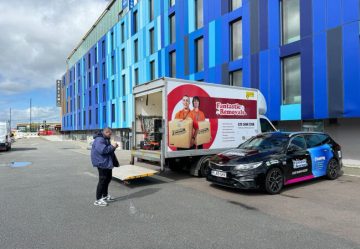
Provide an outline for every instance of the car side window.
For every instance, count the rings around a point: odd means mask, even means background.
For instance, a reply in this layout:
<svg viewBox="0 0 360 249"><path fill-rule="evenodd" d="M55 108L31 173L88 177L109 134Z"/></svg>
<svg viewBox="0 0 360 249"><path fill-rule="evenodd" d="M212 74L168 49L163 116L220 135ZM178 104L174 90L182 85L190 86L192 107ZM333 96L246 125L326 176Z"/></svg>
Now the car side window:
<svg viewBox="0 0 360 249"><path fill-rule="evenodd" d="M303 136L297 136L295 137L291 140L289 148L290 147L295 148L295 149L300 151L301 150L306 150L307 146L306 148L306 142Z"/></svg>
<svg viewBox="0 0 360 249"><path fill-rule="evenodd" d="M330 140L329 136L328 136L324 134L319 134L318 136L317 134L319 141L320 145L322 145L330 142Z"/></svg>
<svg viewBox="0 0 360 249"><path fill-rule="evenodd" d="M307 135L305 136L306 144L308 148L313 148L319 146L323 145L322 144L321 140L319 136L320 135L312 134L311 135Z"/></svg>
<svg viewBox="0 0 360 249"><path fill-rule="evenodd" d="M260 118L261 132L271 132L275 131L271 124L270 125L269 121L263 118Z"/></svg>

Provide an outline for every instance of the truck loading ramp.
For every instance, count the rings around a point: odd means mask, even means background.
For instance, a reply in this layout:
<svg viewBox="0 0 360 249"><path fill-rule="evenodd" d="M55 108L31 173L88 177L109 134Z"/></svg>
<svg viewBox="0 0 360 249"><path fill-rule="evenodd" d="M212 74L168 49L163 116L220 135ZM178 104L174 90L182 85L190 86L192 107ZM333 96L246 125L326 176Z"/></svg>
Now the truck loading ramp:
<svg viewBox="0 0 360 249"><path fill-rule="evenodd" d="M113 168L113 178L120 179L118 180L124 181L152 176L159 172L158 171L139 166L133 165L122 165L119 167Z"/></svg>

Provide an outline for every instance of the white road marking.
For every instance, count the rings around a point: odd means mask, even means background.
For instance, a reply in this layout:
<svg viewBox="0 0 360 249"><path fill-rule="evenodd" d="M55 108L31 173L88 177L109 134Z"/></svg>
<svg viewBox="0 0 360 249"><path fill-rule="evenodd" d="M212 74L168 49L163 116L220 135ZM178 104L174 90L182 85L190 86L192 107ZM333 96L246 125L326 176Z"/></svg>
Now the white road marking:
<svg viewBox="0 0 360 249"><path fill-rule="evenodd" d="M89 176L97 178L98 176L97 175L90 172L84 172L84 174Z"/></svg>

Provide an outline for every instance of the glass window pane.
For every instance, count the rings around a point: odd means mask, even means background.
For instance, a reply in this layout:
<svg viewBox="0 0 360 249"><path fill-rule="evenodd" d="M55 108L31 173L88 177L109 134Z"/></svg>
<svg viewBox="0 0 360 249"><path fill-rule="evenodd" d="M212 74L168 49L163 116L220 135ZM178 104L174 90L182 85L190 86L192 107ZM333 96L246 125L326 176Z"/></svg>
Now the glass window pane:
<svg viewBox="0 0 360 249"><path fill-rule="evenodd" d="M176 23L175 25L176 22L175 15L171 15L173 16L170 16L170 42L171 44L175 42L176 40L176 25L175 27Z"/></svg>
<svg viewBox="0 0 360 249"><path fill-rule="evenodd" d="M282 0L282 28L283 44L287 44L296 41L300 39L300 0Z"/></svg>
<svg viewBox="0 0 360 249"><path fill-rule="evenodd" d="M170 7L175 5L175 0L170 0Z"/></svg>
<svg viewBox="0 0 360 249"><path fill-rule="evenodd" d="M123 92L123 96L127 95L126 94L126 76L125 75L126 74L122 75L122 80Z"/></svg>
<svg viewBox="0 0 360 249"><path fill-rule="evenodd" d="M151 22L154 18L154 4L153 0L149 0L149 12L150 20Z"/></svg>
<svg viewBox="0 0 360 249"><path fill-rule="evenodd" d="M242 20L238 20L238 21L232 23L231 26L231 54L232 60L236 60L242 58Z"/></svg>
<svg viewBox="0 0 360 249"><path fill-rule="evenodd" d="M126 103L127 102L123 101L123 119L124 123L126 120Z"/></svg>
<svg viewBox="0 0 360 249"><path fill-rule="evenodd" d="M155 47L154 34L154 30L153 28L149 30L150 34L150 54L153 54L155 51Z"/></svg>
<svg viewBox="0 0 360 249"><path fill-rule="evenodd" d="M304 138L305 137L299 136L298 136L294 138L293 139L291 142L290 146L296 148L296 150L305 150L306 148L306 142Z"/></svg>
<svg viewBox="0 0 360 249"><path fill-rule="evenodd" d="M195 0L195 25L196 29L203 27L203 0Z"/></svg>
<svg viewBox="0 0 360 249"><path fill-rule="evenodd" d="M230 73L230 85L233 86L237 86L241 87L243 84L243 75L242 70L236 70L238 71L234 71Z"/></svg>
<svg viewBox="0 0 360 249"><path fill-rule="evenodd" d="M301 68L300 55L289 57L283 59L283 104L297 104L301 103Z"/></svg>
<svg viewBox="0 0 360 249"><path fill-rule="evenodd" d="M135 74L134 78L135 76L135 85L138 85L139 81L139 71L137 67L134 71L134 76Z"/></svg>
<svg viewBox="0 0 360 249"><path fill-rule="evenodd" d="M237 9L241 7L242 5L242 0L230 0L230 10L232 11Z"/></svg>
<svg viewBox="0 0 360 249"><path fill-rule="evenodd" d="M138 62L138 42L137 38L134 42L134 59L135 63Z"/></svg>
<svg viewBox="0 0 360 249"><path fill-rule="evenodd" d="M174 51L170 53L170 77L176 77L176 52Z"/></svg>
<svg viewBox="0 0 360 249"><path fill-rule="evenodd" d="M150 63L150 80L154 80L155 78L155 63L156 62L152 61Z"/></svg>
<svg viewBox="0 0 360 249"><path fill-rule="evenodd" d="M204 59L203 52L203 38L202 38L195 40L196 46L196 71L203 71L204 67L203 57Z"/></svg>

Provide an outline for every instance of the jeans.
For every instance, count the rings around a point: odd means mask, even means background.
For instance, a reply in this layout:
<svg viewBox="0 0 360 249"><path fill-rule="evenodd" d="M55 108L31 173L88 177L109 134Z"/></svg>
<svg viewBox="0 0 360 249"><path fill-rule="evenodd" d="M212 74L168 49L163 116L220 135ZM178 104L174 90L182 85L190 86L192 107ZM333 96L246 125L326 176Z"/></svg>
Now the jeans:
<svg viewBox="0 0 360 249"><path fill-rule="evenodd" d="M112 178L112 169L106 169L98 168L99 176L99 181L97 187L96 195L96 199L98 200L108 195L108 187Z"/></svg>

